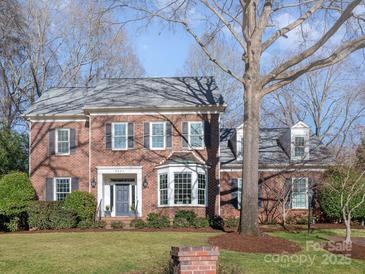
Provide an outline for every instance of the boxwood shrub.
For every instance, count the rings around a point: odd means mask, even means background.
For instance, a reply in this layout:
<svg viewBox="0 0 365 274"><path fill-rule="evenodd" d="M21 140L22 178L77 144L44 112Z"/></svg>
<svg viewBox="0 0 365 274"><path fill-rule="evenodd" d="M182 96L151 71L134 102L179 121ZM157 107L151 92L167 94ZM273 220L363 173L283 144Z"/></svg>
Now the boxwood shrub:
<svg viewBox="0 0 365 274"><path fill-rule="evenodd" d="M122 229L124 227L124 223L121 221L112 221L111 223L111 227L114 229Z"/></svg>
<svg viewBox="0 0 365 274"><path fill-rule="evenodd" d="M205 228L210 226L209 221L209 219L201 217L197 217L197 219L196 217L193 223L193 227L198 228Z"/></svg>
<svg viewBox="0 0 365 274"><path fill-rule="evenodd" d="M147 227L154 228L162 228L169 227L170 225L170 221L168 217L164 216L159 216L158 214L154 213L150 213L147 217L147 223L146 221Z"/></svg>
<svg viewBox="0 0 365 274"><path fill-rule="evenodd" d="M145 228L147 226L145 221L144 221L141 219L135 219L131 221L130 226L139 229Z"/></svg>
<svg viewBox="0 0 365 274"><path fill-rule="evenodd" d="M95 213L96 207L96 200L93 194L87 192L79 191L74 191L67 196L64 202L64 205L65 209L73 210L73 211L77 213L78 216L80 221L88 220L92 221Z"/></svg>
<svg viewBox="0 0 365 274"><path fill-rule="evenodd" d="M43 201L33 201L29 206L27 211L28 213L28 223L30 228L41 229L55 229L72 228L77 226L78 221L78 217L77 213L72 210L65 209L62 201L55 202Z"/></svg>

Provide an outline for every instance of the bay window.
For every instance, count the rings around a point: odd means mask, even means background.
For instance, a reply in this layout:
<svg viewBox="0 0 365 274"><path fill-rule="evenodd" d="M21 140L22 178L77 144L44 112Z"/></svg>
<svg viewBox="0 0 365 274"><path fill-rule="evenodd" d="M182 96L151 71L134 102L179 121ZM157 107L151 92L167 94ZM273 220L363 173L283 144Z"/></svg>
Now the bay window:
<svg viewBox="0 0 365 274"><path fill-rule="evenodd" d="M205 168L197 165L190 165L188 166L183 165L179 166L166 166L158 170L158 186L159 206L207 206L207 173Z"/></svg>

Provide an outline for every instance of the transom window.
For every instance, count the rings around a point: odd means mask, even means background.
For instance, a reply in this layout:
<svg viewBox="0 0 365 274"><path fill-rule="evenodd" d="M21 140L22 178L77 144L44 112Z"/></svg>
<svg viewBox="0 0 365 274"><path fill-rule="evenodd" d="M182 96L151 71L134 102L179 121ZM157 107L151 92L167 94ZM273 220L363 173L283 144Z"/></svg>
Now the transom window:
<svg viewBox="0 0 365 274"><path fill-rule="evenodd" d="M70 152L70 129L66 129L60 128L56 130L56 154L65 155L69 154Z"/></svg>
<svg viewBox="0 0 365 274"><path fill-rule="evenodd" d="M305 153L305 138L303 137L295 137L294 146L295 152L294 150L295 156L296 157L303 157Z"/></svg>
<svg viewBox="0 0 365 274"><path fill-rule="evenodd" d="M71 191L71 182L70 178L55 178L55 200L60 201L64 200Z"/></svg>
<svg viewBox="0 0 365 274"><path fill-rule="evenodd" d="M189 143L192 148L203 148L204 134L203 122L189 122Z"/></svg>
<svg viewBox="0 0 365 274"><path fill-rule="evenodd" d="M198 204L204 205L205 204L206 188L206 178L205 174L200 174L199 172L198 177Z"/></svg>
<svg viewBox="0 0 365 274"><path fill-rule="evenodd" d="M120 150L127 149L128 132L127 131L127 123L113 123L112 126L112 148L116 150Z"/></svg>
<svg viewBox="0 0 365 274"><path fill-rule="evenodd" d="M165 141L166 123L164 122L153 122L149 125L151 125L151 148L154 149L164 149L165 147Z"/></svg>
<svg viewBox="0 0 365 274"><path fill-rule="evenodd" d="M182 172L180 173L174 173L174 203L177 204L191 204L192 200L192 177L191 173L187 172Z"/></svg>
<svg viewBox="0 0 365 274"><path fill-rule="evenodd" d="M306 178L294 178L292 184L292 208L303 209L307 208L308 204L308 179Z"/></svg>
<svg viewBox="0 0 365 274"><path fill-rule="evenodd" d="M160 174L159 177L160 195L160 204L163 205L167 205L168 203L168 174L164 173L165 174Z"/></svg>

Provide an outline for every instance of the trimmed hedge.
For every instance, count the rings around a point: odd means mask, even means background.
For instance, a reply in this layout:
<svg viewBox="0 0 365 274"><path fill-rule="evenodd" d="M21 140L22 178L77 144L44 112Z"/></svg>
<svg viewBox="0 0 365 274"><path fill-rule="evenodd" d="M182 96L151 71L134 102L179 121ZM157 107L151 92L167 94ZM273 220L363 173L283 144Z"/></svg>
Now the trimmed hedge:
<svg viewBox="0 0 365 274"><path fill-rule="evenodd" d="M150 213L147 217L147 221L146 223L147 227L154 228L162 228L169 227L170 225L170 221L168 217L164 216L159 216L158 214L154 213Z"/></svg>
<svg viewBox="0 0 365 274"><path fill-rule="evenodd" d="M64 202L64 207L77 213L78 216L80 221L88 221L86 220L92 221L96 210L96 200L93 194L87 192L79 191L74 191L67 196Z"/></svg>
<svg viewBox="0 0 365 274"><path fill-rule="evenodd" d="M78 216L75 211L64 208L63 202L36 201L31 203L27 210L28 214L28 223L30 228L39 229L58 229L73 228L77 226L78 222Z"/></svg>

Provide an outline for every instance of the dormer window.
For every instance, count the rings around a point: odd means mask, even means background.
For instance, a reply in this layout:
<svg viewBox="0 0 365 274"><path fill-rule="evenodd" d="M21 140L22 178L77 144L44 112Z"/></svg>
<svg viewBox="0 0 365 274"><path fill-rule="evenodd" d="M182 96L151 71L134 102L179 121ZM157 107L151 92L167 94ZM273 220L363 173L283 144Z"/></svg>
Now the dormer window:
<svg viewBox="0 0 365 274"><path fill-rule="evenodd" d="M303 158L305 154L305 137L303 136L299 136L301 137L295 137L294 147L294 151L295 157L298 157Z"/></svg>

